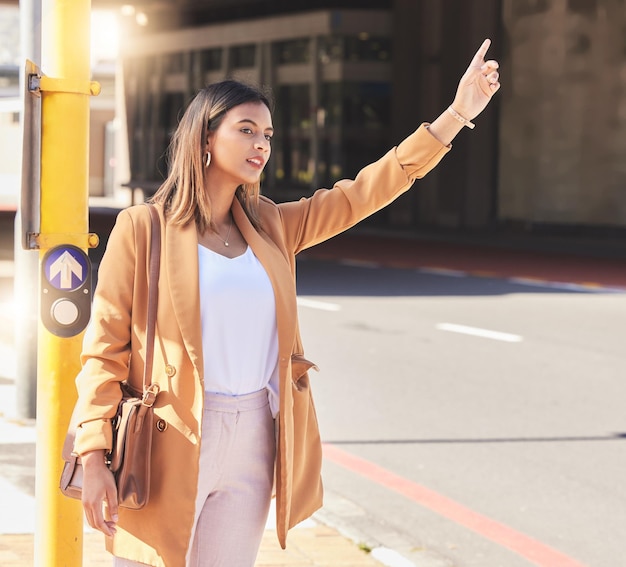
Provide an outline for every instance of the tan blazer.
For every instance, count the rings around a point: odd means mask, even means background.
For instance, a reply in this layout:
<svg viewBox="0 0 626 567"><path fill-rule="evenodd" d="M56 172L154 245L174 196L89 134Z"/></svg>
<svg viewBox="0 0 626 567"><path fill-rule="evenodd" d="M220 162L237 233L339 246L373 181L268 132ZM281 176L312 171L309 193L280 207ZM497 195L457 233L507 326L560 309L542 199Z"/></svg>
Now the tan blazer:
<svg viewBox="0 0 626 567"><path fill-rule="evenodd" d="M450 147L443 147L423 126L375 163L365 167L354 180L341 180L331 190L321 189L310 198L278 205L263 197L260 204L261 231L255 230L237 200L233 200L232 213L239 230L268 273L275 295L279 350L280 390L276 476L277 535L284 549L288 529L308 517L323 504L320 475L322 456L320 439L307 370L313 365L305 359L297 322L295 257L299 252L340 233L389 203L435 166ZM154 379L162 388L155 406L156 417L168 425L163 432L155 428L154 437L151 495L149 504L141 511L121 510L115 538L107 538L107 548L116 555L158 567L183 567L192 529L197 482L203 399L203 358L199 303L197 235L194 224L183 227L167 224L160 209L163 236L154 371ZM93 303L92 319L85 336L82 358L83 368L76 380L80 398L77 405L78 429L75 448L78 453L111 448L111 419L120 398L119 380L127 379L141 389L147 308L147 269L150 227L149 211L142 205L121 211L111 235L99 271L99 280Z"/></svg>

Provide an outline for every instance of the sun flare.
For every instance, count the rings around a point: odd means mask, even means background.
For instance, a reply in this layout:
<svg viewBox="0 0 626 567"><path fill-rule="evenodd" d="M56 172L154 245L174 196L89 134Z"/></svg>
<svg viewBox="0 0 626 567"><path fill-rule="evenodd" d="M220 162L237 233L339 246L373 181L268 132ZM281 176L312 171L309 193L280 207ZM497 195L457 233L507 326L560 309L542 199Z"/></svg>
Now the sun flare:
<svg viewBox="0 0 626 567"><path fill-rule="evenodd" d="M94 10L91 16L91 57L93 62L110 61L115 60L118 54L119 40L119 28L116 11Z"/></svg>

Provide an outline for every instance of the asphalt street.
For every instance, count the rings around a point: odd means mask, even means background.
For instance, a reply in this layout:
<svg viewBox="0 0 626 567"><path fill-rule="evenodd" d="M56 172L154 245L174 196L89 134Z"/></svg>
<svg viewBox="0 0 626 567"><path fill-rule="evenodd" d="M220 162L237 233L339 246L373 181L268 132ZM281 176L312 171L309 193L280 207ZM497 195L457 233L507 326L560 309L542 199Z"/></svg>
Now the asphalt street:
<svg viewBox="0 0 626 567"><path fill-rule="evenodd" d="M311 377L323 439L328 446L324 475L328 495L325 514L355 531L362 540L396 549L416 565L427 567L526 567L533 565L572 567L616 567L625 565L626 493L622 475L626 465L626 434L623 336L626 329L626 304L623 293L575 291L562 287L518 284L495 278L443 275L408 269L386 269L328 263L312 259L298 264L300 316L307 357L319 365L321 372ZM351 466L350 457L361 459ZM336 459L330 449L339 449Z"/></svg>

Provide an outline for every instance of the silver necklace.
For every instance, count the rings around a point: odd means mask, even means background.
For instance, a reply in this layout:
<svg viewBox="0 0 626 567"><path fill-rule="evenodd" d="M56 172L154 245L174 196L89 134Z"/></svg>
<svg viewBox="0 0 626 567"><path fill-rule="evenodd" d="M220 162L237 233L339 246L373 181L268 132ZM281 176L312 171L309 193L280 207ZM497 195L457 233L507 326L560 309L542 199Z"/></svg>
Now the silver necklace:
<svg viewBox="0 0 626 567"><path fill-rule="evenodd" d="M233 219L231 214L230 218L230 222L226 238L224 241L219 234L220 233L216 231L216 233L219 239L223 242L226 247L229 247L229 242L228 242L230 235L233 223Z"/></svg>

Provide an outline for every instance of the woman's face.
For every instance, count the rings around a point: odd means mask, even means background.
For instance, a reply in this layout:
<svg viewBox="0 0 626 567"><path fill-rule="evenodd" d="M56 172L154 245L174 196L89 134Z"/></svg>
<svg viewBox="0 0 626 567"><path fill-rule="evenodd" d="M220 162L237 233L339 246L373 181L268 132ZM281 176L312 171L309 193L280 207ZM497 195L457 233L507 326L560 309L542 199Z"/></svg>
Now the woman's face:
<svg viewBox="0 0 626 567"><path fill-rule="evenodd" d="M226 113L217 130L209 134L208 147L211 154L211 159L207 174L213 182L228 184L233 184L235 188L243 184L250 184L258 182L261 174L270 156L271 150L270 140L274 132L272 124L271 114L266 105L262 103L250 102L234 107Z"/></svg>

